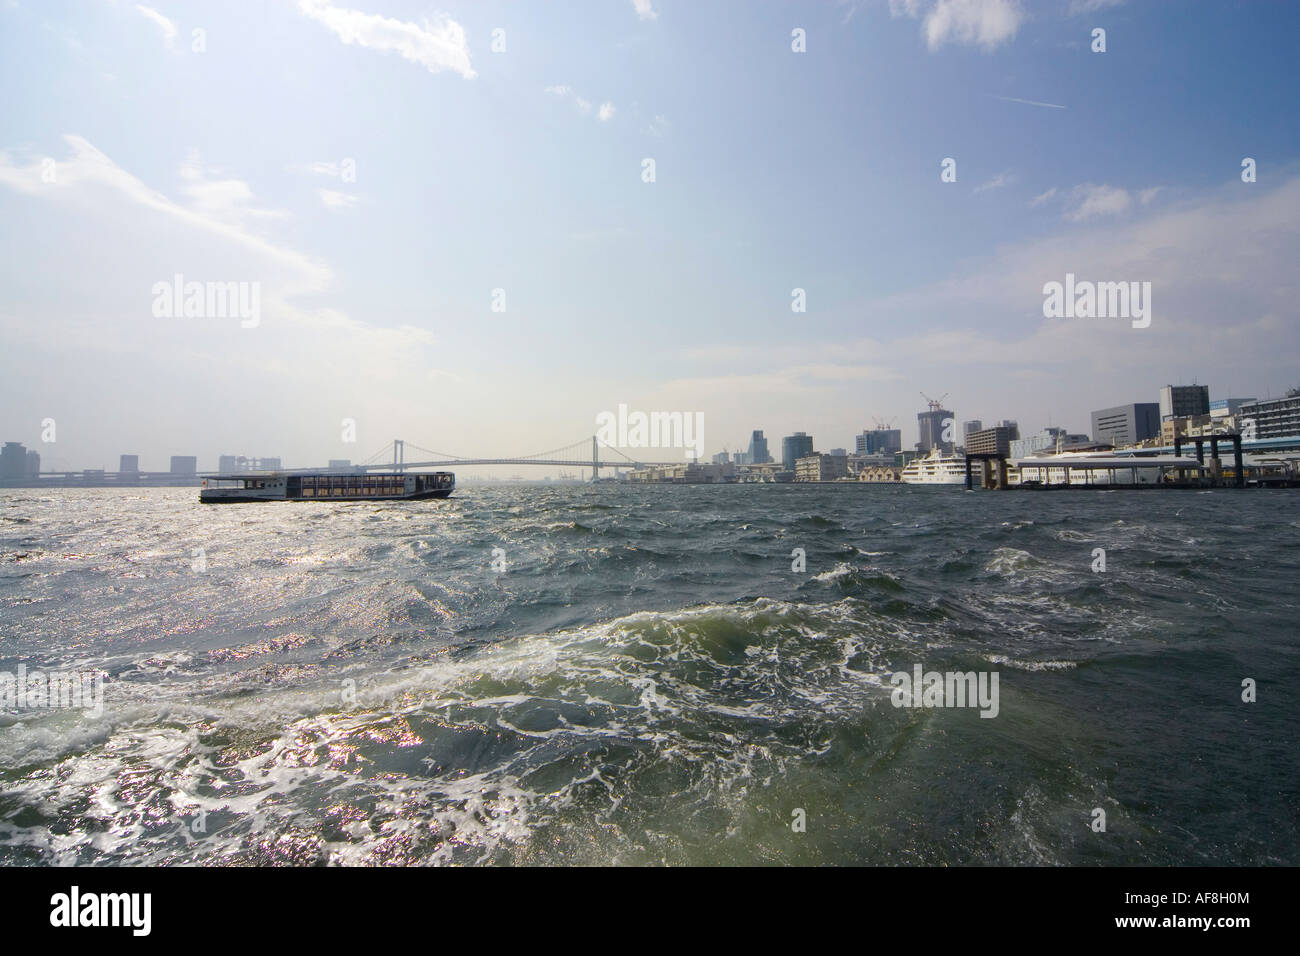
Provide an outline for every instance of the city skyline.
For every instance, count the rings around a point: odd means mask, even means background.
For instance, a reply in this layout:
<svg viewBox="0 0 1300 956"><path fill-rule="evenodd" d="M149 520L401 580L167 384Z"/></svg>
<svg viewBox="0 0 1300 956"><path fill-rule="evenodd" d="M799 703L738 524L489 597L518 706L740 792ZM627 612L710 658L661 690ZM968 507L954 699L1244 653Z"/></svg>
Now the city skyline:
<svg viewBox="0 0 1300 956"><path fill-rule="evenodd" d="M802 429L844 447L875 416L911 429L920 393L951 393L957 417L1087 430L1090 410L1153 399L1131 383L1204 382L1216 396L1280 396L1295 382L1299 357L1294 262L1300 259L1300 137L1295 86L1285 80L1298 9L1271 5L968 1L964 19L939 2L716 6L655 2L648 17L626 2L573 10L453 3L433 19L415 2L264 4L257 31L217 4L12 3L0 8L0 74L16 96L0 120L0 209L11 229L0 271L0 437L40 449L48 467L108 467L126 452L158 464L175 454L276 454L287 464L364 457L396 436L463 455L533 452L575 440L602 410L687 409L706 421L704 459L762 426L774 440ZM1146 319L1046 317L1044 287L1149 282ZM187 317L190 282L202 286L197 311L218 302L222 315ZM390 103L429 122L391 122ZM39 443L45 419L57 422L57 443Z"/></svg>

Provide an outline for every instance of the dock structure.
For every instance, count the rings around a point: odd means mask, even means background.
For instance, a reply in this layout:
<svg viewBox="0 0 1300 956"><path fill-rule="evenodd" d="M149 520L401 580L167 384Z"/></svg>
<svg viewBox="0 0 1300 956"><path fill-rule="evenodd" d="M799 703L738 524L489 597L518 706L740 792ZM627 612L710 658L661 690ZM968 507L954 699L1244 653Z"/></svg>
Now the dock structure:
<svg viewBox="0 0 1300 956"><path fill-rule="evenodd" d="M1010 487L1008 464L1008 457L1000 452L972 453L968 452L965 457L965 488L971 491L973 487L973 478L972 463L977 460L980 464L980 488L988 488L992 486L1004 491Z"/></svg>
<svg viewBox="0 0 1300 956"><path fill-rule="evenodd" d="M1221 471L1219 452L1219 440L1230 440L1233 447L1234 469L1235 483L1237 487L1245 487L1245 473L1243 463L1242 442L1240 433L1187 437L1176 434L1174 441L1174 456L1181 456L1183 443L1194 442L1197 460L1201 465L1205 465L1204 446L1208 440L1211 448L1211 473L1216 478Z"/></svg>

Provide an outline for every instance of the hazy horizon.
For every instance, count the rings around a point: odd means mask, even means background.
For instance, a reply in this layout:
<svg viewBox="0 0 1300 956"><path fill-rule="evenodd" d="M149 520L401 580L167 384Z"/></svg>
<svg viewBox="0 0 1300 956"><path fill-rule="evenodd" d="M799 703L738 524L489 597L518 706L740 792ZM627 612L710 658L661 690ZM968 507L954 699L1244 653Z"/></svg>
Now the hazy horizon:
<svg viewBox="0 0 1300 956"><path fill-rule="evenodd" d="M289 466L364 459L396 438L463 457L527 454L591 438L599 415L620 407L702 415L704 459L762 429L776 458L782 436L803 430L826 452L885 419L912 445L927 393L963 420L1017 419L1024 435L1050 424L1088 433L1092 409L1157 399L1161 384L1208 384L1212 398L1278 396L1299 382L1296 261L1300 261L1300 98L1288 75L1300 12L1295 6L1084 0L900 0L811 4L692 4L662 0L573 5L287 0L231 9L216 3L0 3L6 108L0 123L0 213L8 225L0 281L0 437L39 451L44 469L116 468L119 454L138 454L143 470L166 470L170 455L197 455L200 470L215 469L218 455L278 456ZM1150 283L1150 326L1118 318L1045 318L1044 284L1079 280ZM168 316L158 289L176 279L253 290L257 318Z"/></svg>

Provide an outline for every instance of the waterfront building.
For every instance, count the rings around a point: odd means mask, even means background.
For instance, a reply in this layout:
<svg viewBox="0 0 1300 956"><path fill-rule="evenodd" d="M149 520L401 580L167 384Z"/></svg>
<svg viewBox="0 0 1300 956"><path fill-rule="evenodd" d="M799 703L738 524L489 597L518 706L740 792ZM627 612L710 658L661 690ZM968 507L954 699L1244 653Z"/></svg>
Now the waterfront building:
<svg viewBox="0 0 1300 956"><path fill-rule="evenodd" d="M1008 428L1005 424L977 431L966 436L966 452L967 456L978 455L995 455L1005 458L1010 456L1010 448L1014 433L1018 438L1018 429Z"/></svg>
<svg viewBox="0 0 1300 956"><path fill-rule="evenodd" d="M797 459L795 470L795 481L832 481L848 477L847 456L814 453Z"/></svg>
<svg viewBox="0 0 1300 956"><path fill-rule="evenodd" d="M1300 436L1300 388L1293 388L1282 398L1250 401L1241 404L1239 414L1243 429L1248 430L1253 427L1255 438L1261 439Z"/></svg>
<svg viewBox="0 0 1300 956"><path fill-rule="evenodd" d="M814 450L812 437L803 432L796 432L792 435L784 438L782 444L783 455L782 460L783 470L792 472L796 471L796 463L799 458L806 457L813 454Z"/></svg>
<svg viewBox="0 0 1300 956"><path fill-rule="evenodd" d="M1159 413L1161 422L1176 418L1209 415L1210 407L1208 386L1198 385L1178 386L1166 385L1161 387L1159 401Z"/></svg>
<svg viewBox="0 0 1300 956"><path fill-rule="evenodd" d="M1135 444L1160 435L1160 412L1158 403L1131 403L1091 412L1092 437L1095 442L1109 444L1117 448Z"/></svg>
<svg viewBox="0 0 1300 956"><path fill-rule="evenodd" d="M1054 452L1059 444L1062 451L1093 444L1091 436L1085 434L1069 433L1063 428L1048 426L1039 433L1025 438L1013 439L1010 443L1010 458L1028 457L1042 451Z"/></svg>
<svg viewBox="0 0 1300 956"><path fill-rule="evenodd" d="M27 458L25 446L20 442L5 442L0 451L0 479L20 479L25 476Z"/></svg>

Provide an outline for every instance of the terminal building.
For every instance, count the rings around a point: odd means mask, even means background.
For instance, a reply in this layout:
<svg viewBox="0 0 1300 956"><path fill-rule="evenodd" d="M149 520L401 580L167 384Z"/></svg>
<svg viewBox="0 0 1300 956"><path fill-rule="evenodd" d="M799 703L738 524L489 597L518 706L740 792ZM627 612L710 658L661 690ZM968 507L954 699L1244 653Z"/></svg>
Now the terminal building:
<svg viewBox="0 0 1300 956"><path fill-rule="evenodd" d="M1118 448L1133 445L1160 435L1160 407L1158 403L1131 403L1091 412L1092 438L1096 443L1108 444Z"/></svg>

